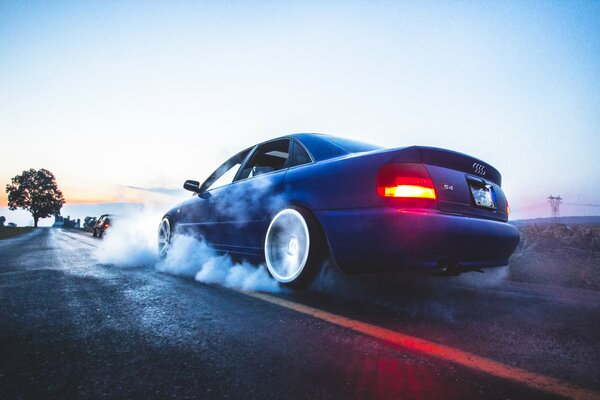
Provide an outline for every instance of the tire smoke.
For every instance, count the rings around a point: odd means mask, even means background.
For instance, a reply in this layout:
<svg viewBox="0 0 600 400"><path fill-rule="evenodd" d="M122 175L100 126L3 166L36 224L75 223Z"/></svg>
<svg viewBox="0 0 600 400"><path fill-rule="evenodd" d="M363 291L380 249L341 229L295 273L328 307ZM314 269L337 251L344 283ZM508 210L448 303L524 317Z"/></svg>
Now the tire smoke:
<svg viewBox="0 0 600 400"><path fill-rule="evenodd" d="M246 262L235 262L227 255L220 255L202 240L188 235L175 235L172 239L172 245L165 259L159 259L157 248L157 235L158 223L163 215L159 211L145 210L123 217L115 217L113 224L107 231L103 239L97 242L99 246L94 255L99 262L125 268L142 267L152 267L163 273L194 278L196 281L208 284L216 284L231 288L250 291L278 292L282 290L277 282L271 278L264 265L256 265Z"/></svg>
<svg viewBox="0 0 600 400"><path fill-rule="evenodd" d="M98 242L99 246L95 253L97 260L104 264L110 264L122 267L137 267L154 265L158 260L156 248L157 225L156 220L160 221L161 213L148 210L142 210L122 217L116 216L111 219L111 227L107 229L102 240Z"/></svg>
<svg viewBox="0 0 600 400"><path fill-rule="evenodd" d="M219 255L203 241L189 235L175 235L172 240L172 245L165 259L157 264L157 269L161 272L182 276L193 277L196 281L208 284L216 284L231 288L250 291L277 292L282 291L278 283L270 277L264 265L254 265L247 262L234 262L229 255Z"/></svg>

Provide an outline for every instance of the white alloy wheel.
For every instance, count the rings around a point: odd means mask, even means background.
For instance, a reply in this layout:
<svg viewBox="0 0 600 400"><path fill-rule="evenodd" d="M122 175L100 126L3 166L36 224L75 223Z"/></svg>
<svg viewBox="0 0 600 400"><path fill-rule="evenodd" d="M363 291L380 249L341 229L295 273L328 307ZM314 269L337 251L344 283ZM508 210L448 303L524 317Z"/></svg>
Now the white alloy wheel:
<svg viewBox="0 0 600 400"><path fill-rule="evenodd" d="M268 269L272 276L278 281L282 283L290 283L297 279L301 274L306 266L309 254L310 246L310 236L307 222L301 213L294 209L290 208L281 211L274 216L268 228L265 240L265 258Z"/></svg>
<svg viewBox="0 0 600 400"><path fill-rule="evenodd" d="M171 226L168 218L163 218L159 226L158 235L158 246L159 256L162 257L166 256L169 246L171 238Z"/></svg>

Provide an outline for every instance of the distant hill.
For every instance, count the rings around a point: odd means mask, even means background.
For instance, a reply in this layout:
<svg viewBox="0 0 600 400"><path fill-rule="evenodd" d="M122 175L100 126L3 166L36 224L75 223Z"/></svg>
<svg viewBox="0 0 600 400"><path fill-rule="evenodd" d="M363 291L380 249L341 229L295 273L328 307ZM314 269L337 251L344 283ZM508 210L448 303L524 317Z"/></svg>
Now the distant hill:
<svg viewBox="0 0 600 400"><path fill-rule="evenodd" d="M562 224L579 225L593 225L600 224L600 216L570 216L566 217L559 217L558 222ZM510 221L511 224L519 226L526 225L546 225L555 223L553 218L536 218L534 219L524 219L520 220Z"/></svg>

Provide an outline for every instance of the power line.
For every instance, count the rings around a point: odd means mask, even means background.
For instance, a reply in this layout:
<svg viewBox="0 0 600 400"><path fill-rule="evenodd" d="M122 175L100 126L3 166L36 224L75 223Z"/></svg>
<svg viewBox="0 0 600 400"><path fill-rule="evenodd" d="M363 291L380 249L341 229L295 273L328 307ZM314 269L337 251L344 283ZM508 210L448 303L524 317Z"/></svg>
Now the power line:
<svg viewBox="0 0 600 400"><path fill-rule="evenodd" d="M562 204L568 205L581 206L596 207L600 207L600 204L593 204L575 203L564 203Z"/></svg>

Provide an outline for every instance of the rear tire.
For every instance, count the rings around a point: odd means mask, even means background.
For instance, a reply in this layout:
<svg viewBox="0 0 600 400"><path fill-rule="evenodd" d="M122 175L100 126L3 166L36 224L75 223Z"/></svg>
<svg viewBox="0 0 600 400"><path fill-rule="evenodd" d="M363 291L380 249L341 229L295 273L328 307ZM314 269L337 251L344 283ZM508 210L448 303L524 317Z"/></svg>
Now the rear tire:
<svg viewBox="0 0 600 400"><path fill-rule="evenodd" d="M325 238L317 221L308 211L293 206L279 211L271 220L265 236L264 247L265 258L268 270L272 277L280 283L291 287L302 288L312 282L323 262L326 252Z"/></svg>

